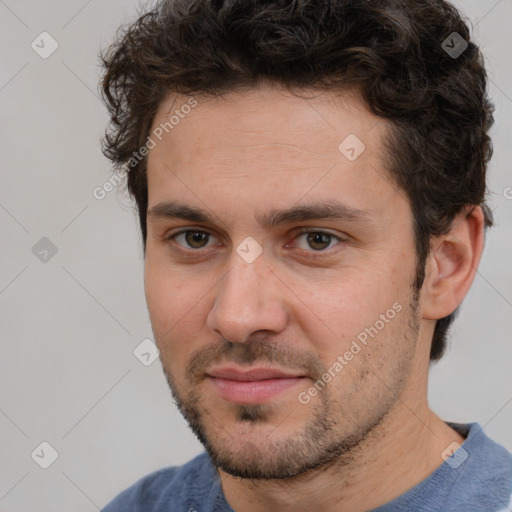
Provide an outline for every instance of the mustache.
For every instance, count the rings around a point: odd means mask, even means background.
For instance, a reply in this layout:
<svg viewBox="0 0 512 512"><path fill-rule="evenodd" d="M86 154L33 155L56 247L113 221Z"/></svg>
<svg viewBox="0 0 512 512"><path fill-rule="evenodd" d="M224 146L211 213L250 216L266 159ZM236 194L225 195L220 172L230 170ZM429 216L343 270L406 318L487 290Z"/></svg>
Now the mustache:
<svg viewBox="0 0 512 512"><path fill-rule="evenodd" d="M316 355L309 352L299 351L283 344L270 343L260 340L245 342L235 343L225 339L223 342L210 345L200 350L193 355L187 366L187 377L194 385L205 377L209 368L213 365L223 362L232 362L242 365L250 365L255 362L270 363L291 370L299 370L307 375L315 381L319 379L327 371Z"/></svg>

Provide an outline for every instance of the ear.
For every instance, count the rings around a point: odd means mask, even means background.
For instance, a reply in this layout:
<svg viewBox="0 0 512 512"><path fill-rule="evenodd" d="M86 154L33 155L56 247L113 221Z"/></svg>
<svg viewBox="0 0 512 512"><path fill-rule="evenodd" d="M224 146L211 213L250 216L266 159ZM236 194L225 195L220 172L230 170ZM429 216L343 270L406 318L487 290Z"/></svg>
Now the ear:
<svg viewBox="0 0 512 512"><path fill-rule="evenodd" d="M475 277L482 253L484 244L484 215L480 206L469 206L455 218L448 234L433 239L432 250L427 262L425 281L422 290L423 312L423 319L438 320L454 312L466 295Z"/></svg>

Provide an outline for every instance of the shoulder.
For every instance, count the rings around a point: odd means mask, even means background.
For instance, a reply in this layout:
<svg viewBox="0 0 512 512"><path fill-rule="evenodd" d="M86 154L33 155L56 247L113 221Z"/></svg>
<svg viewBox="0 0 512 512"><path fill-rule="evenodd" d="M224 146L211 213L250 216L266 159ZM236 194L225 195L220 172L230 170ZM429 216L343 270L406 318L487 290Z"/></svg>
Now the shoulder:
<svg viewBox="0 0 512 512"><path fill-rule="evenodd" d="M207 497L217 482L217 474L206 453L202 453L184 465L164 468L149 474L137 481L118 495L101 512L156 512L168 510L169 504L173 503L173 510L182 510L187 511L194 506L188 506L189 502Z"/></svg>
<svg viewBox="0 0 512 512"><path fill-rule="evenodd" d="M457 474L456 482L452 488L449 501L446 505L448 510L461 510L474 511L488 510L490 511L509 510L512 492L512 455L506 448L489 438L479 424L473 423L466 426L470 433L459 449L461 453L458 460L454 457L454 463L451 471Z"/></svg>

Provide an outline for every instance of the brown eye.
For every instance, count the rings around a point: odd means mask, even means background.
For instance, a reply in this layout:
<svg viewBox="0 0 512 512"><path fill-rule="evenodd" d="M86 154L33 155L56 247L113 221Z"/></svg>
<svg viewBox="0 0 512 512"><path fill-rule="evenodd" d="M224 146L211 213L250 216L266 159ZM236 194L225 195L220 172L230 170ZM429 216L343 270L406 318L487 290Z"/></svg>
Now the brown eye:
<svg viewBox="0 0 512 512"><path fill-rule="evenodd" d="M316 250L322 250L328 247L332 237L331 235L324 233L319 233L311 232L307 234L307 241L310 247Z"/></svg>
<svg viewBox="0 0 512 512"><path fill-rule="evenodd" d="M194 230L185 230L187 231L182 231L170 236L169 239L177 241L183 236L185 242L178 243L178 245L186 249L201 249L207 246L209 240L210 234L206 232L202 231Z"/></svg>
<svg viewBox="0 0 512 512"><path fill-rule="evenodd" d="M339 237L333 234L327 232L321 231L306 230L299 233L295 240L305 240L305 243L295 243L299 248L309 252L326 252L329 248L333 247L332 241L342 242L343 240Z"/></svg>
<svg viewBox="0 0 512 512"><path fill-rule="evenodd" d="M188 244L192 247L197 248L201 248L205 245L203 244L208 241L208 234L204 232L194 231L188 231L185 235L185 239Z"/></svg>

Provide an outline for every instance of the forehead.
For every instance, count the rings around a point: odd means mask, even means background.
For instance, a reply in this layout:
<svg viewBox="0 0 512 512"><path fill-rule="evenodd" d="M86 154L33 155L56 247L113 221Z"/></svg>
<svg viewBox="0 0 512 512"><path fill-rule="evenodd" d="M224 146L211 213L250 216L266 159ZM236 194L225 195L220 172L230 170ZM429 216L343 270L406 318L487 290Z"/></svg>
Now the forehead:
<svg viewBox="0 0 512 512"><path fill-rule="evenodd" d="M389 160L384 143L389 127L387 121L372 114L354 90L336 94L317 91L304 91L298 96L281 88L265 86L243 92L230 93L214 98L192 98L170 95L162 102L154 119L151 135L155 142L148 156L149 207L161 201L186 197L195 200L213 196L227 201L238 199L244 204L257 203L288 207L304 198L315 201L334 193L343 201L358 209L377 207L374 198L380 195L380 200L389 203L391 196L401 192L392 181L386 168Z"/></svg>
<svg viewBox="0 0 512 512"><path fill-rule="evenodd" d="M332 92L313 90L303 90L293 93L280 86L260 85L247 91L229 93L216 97L197 97L192 99L171 94L161 103L154 120L152 129L164 128L163 138L172 131L172 137L167 137L168 142L176 141L176 146L185 142L202 142L194 156L200 155L203 146L214 143L212 149L226 147L242 149L252 142L266 144L265 152L272 152L272 145L279 151L278 145L284 145L296 150L314 147L318 156L324 151L328 157L335 150L335 155L339 157L338 144L351 134L356 135L365 143L372 143L372 149L376 149L374 142L386 133L387 121L371 113L356 90ZM196 131L202 140L194 140L192 131ZM165 126L172 117L172 126L165 130ZM193 108L188 108L192 101L196 104ZM231 139L226 135L239 136ZM243 140L236 139L243 135Z"/></svg>

